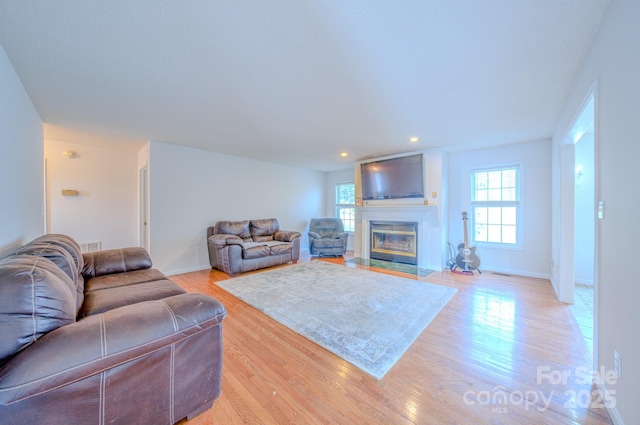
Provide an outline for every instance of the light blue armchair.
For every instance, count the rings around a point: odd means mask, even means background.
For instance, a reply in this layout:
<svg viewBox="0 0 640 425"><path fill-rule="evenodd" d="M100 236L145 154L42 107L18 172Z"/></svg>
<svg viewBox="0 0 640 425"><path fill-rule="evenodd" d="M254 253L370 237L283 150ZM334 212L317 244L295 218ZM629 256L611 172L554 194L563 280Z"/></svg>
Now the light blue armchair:
<svg viewBox="0 0 640 425"><path fill-rule="evenodd" d="M312 256L340 256L345 254L347 245L348 235L344 230L343 222L338 218L312 218L310 222L309 231L309 251Z"/></svg>

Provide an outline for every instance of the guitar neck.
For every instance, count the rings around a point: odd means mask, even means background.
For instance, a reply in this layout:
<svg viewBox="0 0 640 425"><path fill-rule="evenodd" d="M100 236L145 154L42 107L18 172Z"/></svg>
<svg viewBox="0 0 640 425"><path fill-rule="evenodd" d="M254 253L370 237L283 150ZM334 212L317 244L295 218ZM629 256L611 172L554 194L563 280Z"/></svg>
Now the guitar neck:
<svg viewBox="0 0 640 425"><path fill-rule="evenodd" d="M468 238L467 221L468 220L464 219L464 242L465 250L469 249Z"/></svg>

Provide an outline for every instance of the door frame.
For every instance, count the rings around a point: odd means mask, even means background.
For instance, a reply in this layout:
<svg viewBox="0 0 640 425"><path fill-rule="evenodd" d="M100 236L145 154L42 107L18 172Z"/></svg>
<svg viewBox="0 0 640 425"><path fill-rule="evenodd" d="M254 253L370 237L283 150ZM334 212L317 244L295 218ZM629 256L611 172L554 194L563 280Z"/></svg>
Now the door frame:
<svg viewBox="0 0 640 425"><path fill-rule="evenodd" d="M589 108L593 109L592 120L594 139L594 199L596 204L592 208L596 209L599 198L599 162L598 155L599 149L598 100L598 81L596 80L591 87L577 111L562 140L560 148L560 206L559 267L557 296L559 300L570 304L574 303L575 289L575 255L574 251L575 233L575 143L587 130L590 122L582 119L585 112ZM598 363L598 321L599 287L598 262L599 230L597 213L594 220L593 275L594 306L593 317L593 354L592 358L594 368Z"/></svg>

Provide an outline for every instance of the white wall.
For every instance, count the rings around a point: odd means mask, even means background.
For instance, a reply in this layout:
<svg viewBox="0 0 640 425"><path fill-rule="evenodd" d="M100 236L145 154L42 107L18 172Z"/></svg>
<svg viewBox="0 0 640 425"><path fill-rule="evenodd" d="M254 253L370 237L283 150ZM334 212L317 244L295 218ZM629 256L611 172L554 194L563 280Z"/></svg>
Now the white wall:
<svg viewBox="0 0 640 425"><path fill-rule="evenodd" d="M298 231L302 233L301 249L308 249L307 227L310 218L323 215L325 210L324 199L324 173L232 156L160 142L152 141L150 145L150 249L155 266L168 274L173 274L201 269L210 267L207 253L206 234L207 227L214 225L216 221L267 218L279 219L281 229Z"/></svg>
<svg viewBox="0 0 640 425"><path fill-rule="evenodd" d="M43 124L37 112L7 56L2 46L0 46L0 222L0 256L44 233L44 224L43 209L44 203L43 180Z"/></svg>
<svg viewBox="0 0 640 425"><path fill-rule="evenodd" d="M435 207L428 232L429 235L439 235L439 238L434 237L429 239L427 248L429 261L429 268L439 271L444 269L448 258L447 237L447 231L448 217L446 213L448 209L448 200L450 195L448 192L448 154L440 149L430 149L425 152L426 169L425 198L428 204Z"/></svg>
<svg viewBox="0 0 640 425"><path fill-rule="evenodd" d="M47 163L47 184L48 228L49 233L60 233L69 235L80 243L101 241L103 250L130 246L138 246L137 219L137 152L115 149L45 139L44 153ZM62 189L78 190L78 196L65 196L61 194ZM68 150L75 152L76 158L65 158L62 153Z"/></svg>
<svg viewBox="0 0 640 425"><path fill-rule="evenodd" d="M549 140L517 144L487 149L450 153L448 162L449 172L448 200L449 240L455 247L464 240L461 211L471 211L470 173L473 168L492 167L521 162L521 207L523 223L523 242L522 249L498 249L479 245L476 252L481 260L481 270L493 271L534 277L549 278L550 272L551 194L551 144Z"/></svg>
<svg viewBox="0 0 640 425"><path fill-rule="evenodd" d="M635 327L640 321L640 310L638 306L640 291L636 269L640 228L637 224L640 204L635 176L640 156L640 143L638 139L638 112L640 108L640 57L637 50L640 45L640 2L633 0L612 0L592 47L576 79L555 131L553 142L554 163L557 168L561 143L570 123L593 84L597 79L596 114L596 201L605 201L605 217L597 223L597 252L596 275L598 291L597 322L598 334L596 350L599 365L606 370L614 370L614 350L620 354L622 374L615 384L608 384L607 388L615 391L616 403L611 412L616 423L635 424L640 416L640 404L637 399L640 374L640 344ZM554 232L553 246L559 246L558 232ZM561 182L554 178L556 192ZM554 168L554 177L561 174ZM561 215L555 208L554 217Z"/></svg>
<svg viewBox="0 0 640 425"><path fill-rule="evenodd" d="M350 168L348 169L325 173L325 202L324 217L334 217L336 209L336 194L335 189L337 184L346 183L354 183L354 168ZM346 249L352 251L354 248L354 235L350 233Z"/></svg>
<svg viewBox="0 0 640 425"><path fill-rule="evenodd" d="M348 169L325 173L325 205L323 217L335 217L336 198L335 189L337 184L346 183L354 183L354 168L348 168Z"/></svg>

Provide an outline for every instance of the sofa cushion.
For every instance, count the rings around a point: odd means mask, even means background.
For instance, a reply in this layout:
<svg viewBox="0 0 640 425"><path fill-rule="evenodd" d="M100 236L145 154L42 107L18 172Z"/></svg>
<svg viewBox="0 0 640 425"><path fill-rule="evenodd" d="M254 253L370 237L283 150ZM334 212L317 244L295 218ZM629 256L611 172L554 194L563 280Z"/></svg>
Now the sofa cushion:
<svg viewBox="0 0 640 425"><path fill-rule="evenodd" d="M277 242L275 243L270 245L270 254L273 255L277 255L288 254L292 252L293 246L291 243L287 243Z"/></svg>
<svg viewBox="0 0 640 425"><path fill-rule="evenodd" d="M119 273L94 277L87 280L85 284L85 291L87 292L136 284L158 280L166 279L166 277L163 273L156 269L144 269L123 273Z"/></svg>
<svg viewBox="0 0 640 425"><path fill-rule="evenodd" d="M140 247L127 247L129 248L105 250L83 254L85 264L82 273L85 279L110 274L127 272L152 268L152 263L148 253L144 248Z"/></svg>
<svg viewBox="0 0 640 425"><path fill-rule="evenodd" d="M78 279L78 271L74 260L70 254L65 249L60 246L45 242L36 242L34 241L19 248L12 254L17 255L33 255L46 258L53 262L59 268L74 282Z"/></svg>
<svg viewBox="0 0 640 425"><path fill-rule="evenodd" d="M62 234L46 234L32 241L32 243L39 242L44 242L59 246L63 248L73 257L78 273L82 271L84 264L83 256L80 247L76 241L69 236Z"/></svg>
<svg viewBox="0 0 640 425"><path fill-rule="evenodd" d="M187 292L172 281L167 279L162 279L143 283L100 290L95 290L85 294L85 300L80 313L80 317L84 317L100 313L124 306L139 303L144 301L157 300L185 293Z"/></svg>
<svg viewBox="0 0 640 425"><path fill-rule="evenodd" d="M273 240L273 236L279 229L279 223L277 219L273 218L269 219L265 219L251 220L249 226L252 239L256 242L270 241Z"/></svg>
<svg viewBox="0 0 640 425"><path fill-rule="evenodd" d="M62 246L53 244L49 242L40 242L34 241L17 249L14 253L16 255L33 255L43 257L50 260L68 276L72 285L71 289L74 293L74 298L76 305L76 313L81 308L84 296L84 286L79 279L82 279L77 268L74 260L70 253Z"/></svg>
<svg viewBox="0 0 640 425"><path fill-rule="evenodd" d="M242 252L242 259L250 259L264 257L270 255L270 250L269 246L263 243L245 243L245 248Z"/></svg>
<svg viewBox="0 0 640 425"><path fill-rule="evenodd" d="M249 229L249 220L242 220L240 221L220 221L215 224L215 228L214 230L215 234L225 234L232 235L240 237L243 241L247 241L251 240L251 235Z"/></svg>
<svg viewBox="0 0 640 425"><path fill-rule="evenodd" d="M57 328L74 322L76 317L75 283L55 264L46 258L32 255L12 255L0 260L0 363L7 359L31 344L48 332Z"/></svg>
<svg viewBox="0 0 640 425"><path fill-rule="evenodd" d="M60 234L46 234L35 239L27 245L47 243L50 246L55 246L61 248L73 259L77 273L77 277L72 279L76 286L76 305L78 310L82 304L84 296L84 279L81 273L84 266L84 259L80 247L76 241L68 235ZM59 262L53 261L60 267L61 265Z"/></svg>

